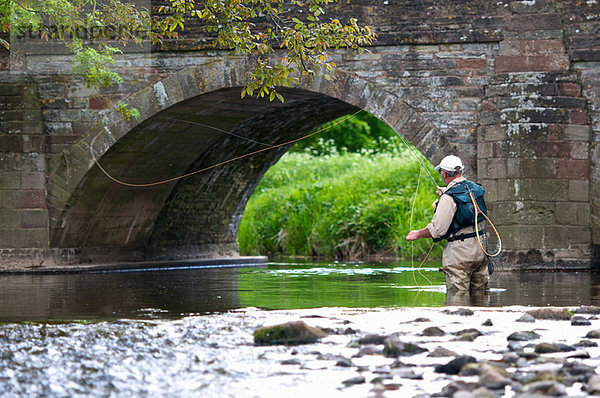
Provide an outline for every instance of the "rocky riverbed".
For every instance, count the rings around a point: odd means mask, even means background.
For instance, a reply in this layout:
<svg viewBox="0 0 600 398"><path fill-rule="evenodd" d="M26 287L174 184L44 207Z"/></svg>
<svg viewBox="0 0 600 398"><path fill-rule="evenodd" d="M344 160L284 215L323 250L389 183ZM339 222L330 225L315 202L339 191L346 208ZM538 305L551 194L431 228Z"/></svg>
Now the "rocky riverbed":
<svg viewBox="0 0 600 398"><path fill-rule="evenodd" d="M45 323L5 324L0 327L0 396L96 396L309 397L417 397L491 397L588 396L600 393L600 376L595 373L600 361L598 307L541 308L525 307L445 307L439 308L366 309L327 308L286 311L266 311L250 308L219 314L187 317L179 319L120 320L91 323ZM298 320L323 331L308 345L255 345L253 333L257 327Z"/></svg>

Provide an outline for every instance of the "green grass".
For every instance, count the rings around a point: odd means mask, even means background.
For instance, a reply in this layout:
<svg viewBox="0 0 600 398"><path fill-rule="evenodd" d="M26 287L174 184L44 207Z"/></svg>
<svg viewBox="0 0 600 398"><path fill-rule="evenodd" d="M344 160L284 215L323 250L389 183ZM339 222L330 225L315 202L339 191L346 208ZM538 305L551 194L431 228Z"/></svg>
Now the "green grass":
<svg viewBox="0 0 600 398"><path fill-rule="evenodd" d="M391 153L377 153L365 154L347 153L316 157L306 153L288 153L268 171L248 203L239 231L240 252L245 255L292 255L346 258L362 258L379 255L421 259L431 248L431 240L421 240L414 243L406 242L405 237L411 228L411 209L415 200L412 218L412 229L424 228L433 215L432 202L437 198L433 184L425 172L421 173L419 190L417 187L421 166L407 149L396 150ZM442 246L436 243L429 258L440 258ZM431 174L436 175L429 163Z"/></svg>

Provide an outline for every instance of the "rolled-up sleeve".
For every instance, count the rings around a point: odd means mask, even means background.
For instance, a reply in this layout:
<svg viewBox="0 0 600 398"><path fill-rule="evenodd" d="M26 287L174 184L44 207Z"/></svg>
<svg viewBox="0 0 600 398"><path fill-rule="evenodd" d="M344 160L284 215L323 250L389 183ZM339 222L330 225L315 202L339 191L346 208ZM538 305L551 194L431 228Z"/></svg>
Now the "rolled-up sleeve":
<svg viewBox="0 0 600 398"><path fill-rule="evenodd" d="M431 221L426 227L433 238L438 238L442 236L447 232L456 211L456 205L453 199L448 195L441 195L436 211Z"/></svg>

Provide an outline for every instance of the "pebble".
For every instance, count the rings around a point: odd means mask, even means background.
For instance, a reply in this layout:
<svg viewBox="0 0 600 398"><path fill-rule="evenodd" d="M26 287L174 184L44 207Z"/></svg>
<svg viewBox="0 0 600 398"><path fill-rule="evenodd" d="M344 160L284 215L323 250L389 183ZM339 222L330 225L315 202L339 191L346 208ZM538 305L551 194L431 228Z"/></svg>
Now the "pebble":
<svg viewBox="0 0 600 398"><path fill-rule="evenodd" d="M366 380L364 376L356 376L342 381L342 385L343 384L347 386L359 384L362 384L366 382Z"/></svg>
<svg viewBox="0 0 600 398"><path fill-rule="evenodd" d="M432 352L427 355L429 357L454 357L458 355L455 351L450 350L443 347L442 347L437 346Z"/></svg>
<svg viewBox="0 0 600 398"><path fill-rule="evenodd" d="M541 336L540 335L532 331L518 331L520 332L515 332L509 335L507 338L510 341L528 341L537 339Z"/></svg>
<svg viewBox="0 0 600 398"><path fill-rule="evenodd" d="M482 326L493 326L493 324L491 320L491 319L488 318L487 320L482 323Z"/></svg>
<svg viewBox="0 0 600 398"><path fill-rule="evenodd" d="M455 358L443 365L439 365L435 366L434 371L437 373L443 373L453 375L457 375L464 366L469 363L474 363L478 361L472 356L467 355L463 355Z"/></svg>
<svg viewBox="0 0 600 398"><path fill-rule="evenodd" d="M417 345L409 342L405 342L401 341L398 337L394 336L390 336L384 340L383 355L387 357L410 356L418 354L424 352L428 350Z"/></svg>
<svg viewBox="0 0 600 398"><path fill-rule="evenodd" d="M587 388L588 393L595 395L600 394L600 375L598 374L592 374L594 375L590 376L587 382L588 385Z"/></svg>
<svg viewBox="0 0 600 398"><path fill-rule="evenodd" d="M503 370L497 367L485 363L481 365L479 371L479 384L489 389L495 390L502 389L507 385L510 384L510 380L507 376L508 374Z"/></svg>
<svg viewBox="0 0 600 398"><path fill-rule="evenodd" d="M585 337L587 338L596 339L600 339L600 330L591 330L591 331L587 333Z"/></svg>
<svg viewBox="0 0 600 398"><path fill-rule="evenodd" d="M525 392L549 396L566 396L566 390L565 386L555 381L539 381L541 382L536 382L526 385L524 389Z"/></svg>
<svg viewBox="0 0 600 398"><path fill-rule="evenodd" d="M591 325L591 320L590 322L587 318L580 316L573 316L571 319L571 325L576 326L587 326Z"/></svg>
<svg viewBox="0 0 600 398"><path fill-rule="evenodd" d="M565 308L560 309L550 308L543 308L527 311L526 313L532 316L536 319L541 320L569 320L571 317L571 312Z"/></svg>
<svg viewBox="0 0 600 398"><path fill-rule="evenodd" d="M527 313L526 313L516 320L516 322L524 322L531 323L535 322L535 318L531 315Z"/></svg>
<svg viewBox="0 0 600 398"><path fill-rule="evenodd" d="M384 344L384 340L385 340L387 336L385 336L374 334L368 334L358 340L358 344L361 345L370 345L368 344L377 345Z"/></svg>
<svg viewBox="0 0 600 398"><path fill-rule="evenodd" d="M447 333L438 327L434 326L430 327L429 327L423 330L421 333L422 336L443 336Z"/></svg>

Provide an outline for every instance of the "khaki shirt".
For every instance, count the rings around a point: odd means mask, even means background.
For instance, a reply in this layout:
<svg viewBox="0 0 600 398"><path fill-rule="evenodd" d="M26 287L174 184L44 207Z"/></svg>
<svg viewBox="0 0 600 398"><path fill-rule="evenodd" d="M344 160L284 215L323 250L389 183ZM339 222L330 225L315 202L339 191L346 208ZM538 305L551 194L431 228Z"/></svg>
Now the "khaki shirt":
<svg viewBox="0 0 600 398"><path fill-rule="evenodd" d="M442 266L452 266L467 262L484 261L484 255L475 237L462 240L448 242L443 252L442 261ZM453 219L457 207L451 196L443 194L440 198L434 215L431 222L426 226L433 238L438 238L445 235ZM472 225L456 232L454 235L460 235L476 231ZM467 180L462 176L453 180L448 184L447 188L451 188L458 183ZM480 222L480 229L482 228Z"/></svg>

